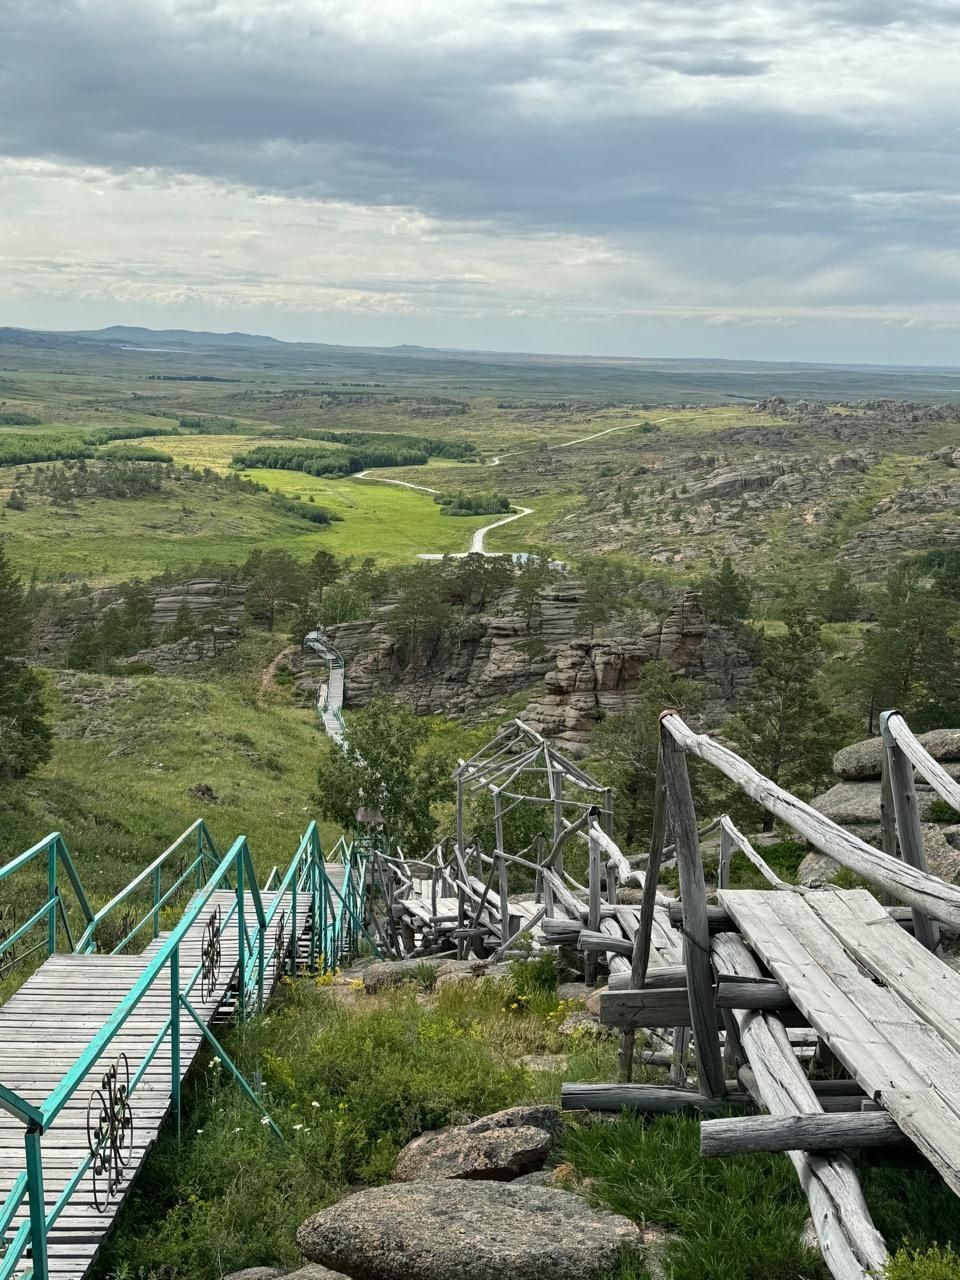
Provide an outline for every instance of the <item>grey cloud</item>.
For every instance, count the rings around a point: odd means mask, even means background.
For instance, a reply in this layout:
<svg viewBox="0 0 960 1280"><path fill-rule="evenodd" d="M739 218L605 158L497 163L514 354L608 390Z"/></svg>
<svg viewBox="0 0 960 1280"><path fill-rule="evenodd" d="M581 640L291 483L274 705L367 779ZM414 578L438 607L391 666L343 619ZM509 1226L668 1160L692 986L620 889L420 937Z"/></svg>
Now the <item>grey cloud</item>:
<svg viewBox="0 0 960 1280"><path fill-rule="evenodd" d="M807 236L859 244L882 243L893 234L935 244L956 241L957 213L944 197L957 189L956 121L947 121L939 138L900 116L867 129L800 99L789 108L756 107L750 93L775 73L775 54L750 27L738 28L741 7L732 0L644 0L592 4L586 28L579 4L509 0L498 39L457 45L350 38L344 29L305 14L299 23L280 9L275 23L246 28L226 4L164 9L141 0L87 5L66 0L9 0L0 55L0 153L43 156L119 169L140 166L194 173L271 192L413 206L445 219L486 219L516 226L618 236L666 233ZM956 21L960 6L913 0L778 0L784 25L824 23L866 28L908 20L936 24ZM746 80L742 97L701 110L683 109L664 96L655 109L597 107L611 74L642 82L664 71L697 82ZM557 97L534 111L521 105L543 80L555 84ZM892 191L910 198L863 200L862 193Z"/></svg>

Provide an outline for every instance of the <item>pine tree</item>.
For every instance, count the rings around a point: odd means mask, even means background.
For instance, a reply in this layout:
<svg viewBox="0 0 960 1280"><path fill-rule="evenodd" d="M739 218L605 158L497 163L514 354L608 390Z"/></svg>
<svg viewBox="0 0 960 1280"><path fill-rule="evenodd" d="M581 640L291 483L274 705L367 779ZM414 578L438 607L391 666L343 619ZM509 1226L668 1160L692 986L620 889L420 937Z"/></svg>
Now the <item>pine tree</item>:
<svg viewBox="0 0 960 1280"><path fill-rule="evenodd" d="M51 734L46 718L41 681L26 664L30 635L30 616L25 606L22 588L8 561L4 545L0 541L0 777L20 777L32 771L49 758L51 750Z"/></svg>
<svg viewBox="0 0 960 1280"><path fill-rule="evenodd" d="M787 610L785 634L763 637L760 660L751 688L745 693L725 728L725 733L758 770L788 790L807 795L830 774L832 756L845 736L845 725L835 712L823 688L820 624L799 605ZM765 815L765 829L772 829L772 816Z"/></svg>
<svg viewBox="0 0 960 1280"><path fill-rule="evenodd" d="M837 565L820 600L820 612L825 622L839 622L855 620L861 604L861 594L848 571L844 567Z"/></svg>
<svg viewBox="0 0 960 1280"><path fill-rule="evenodd" d="M701 588L704 611L709 620L728 626L748 617L753 597L753 585L747 575L737 573L733 568L731 560L728 556L723 559L719 573L703 578Z"/></svg>

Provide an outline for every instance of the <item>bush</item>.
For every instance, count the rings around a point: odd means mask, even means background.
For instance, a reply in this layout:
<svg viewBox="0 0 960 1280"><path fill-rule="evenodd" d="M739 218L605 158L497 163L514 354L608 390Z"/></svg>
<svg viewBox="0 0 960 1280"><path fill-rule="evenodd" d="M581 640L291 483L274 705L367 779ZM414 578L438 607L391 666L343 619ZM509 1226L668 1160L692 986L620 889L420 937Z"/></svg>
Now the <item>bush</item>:
<svg viewBox="0 0 960 1280"><path fill-rule="evenodd" d="M934 1247L924 1251L909 1251L901 1248L890 1260L885 1271L886 1280L958 1280L960 1276L960 1255L956 1254L951 1246L944 1248Z"/></svg>

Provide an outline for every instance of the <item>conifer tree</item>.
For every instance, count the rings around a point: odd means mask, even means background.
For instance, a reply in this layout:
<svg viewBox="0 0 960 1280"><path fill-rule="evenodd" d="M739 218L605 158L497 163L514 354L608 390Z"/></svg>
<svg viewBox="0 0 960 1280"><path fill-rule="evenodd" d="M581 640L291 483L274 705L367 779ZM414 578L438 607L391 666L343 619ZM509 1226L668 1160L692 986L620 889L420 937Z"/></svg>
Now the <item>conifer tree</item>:
<svg viewBox="0 0 960 1280"><path fill-rule="evenodd" d="M20 581L10 566L4 545L0 540L0 777L20 777L32 771L49 758L51 747L51 734L46 718L41 681L26 664L30 635L30 620Z"/></svg>
<svg viewBox="0 0 960 1280"><path fill-rule="evenodd" d="M731 560L728 556L723 558L719 572L702 580L701 587L704 611L709 620L728 626L743 620L748 617L753 597L753 585L747 575L737 573L733 568Z"/></svg>

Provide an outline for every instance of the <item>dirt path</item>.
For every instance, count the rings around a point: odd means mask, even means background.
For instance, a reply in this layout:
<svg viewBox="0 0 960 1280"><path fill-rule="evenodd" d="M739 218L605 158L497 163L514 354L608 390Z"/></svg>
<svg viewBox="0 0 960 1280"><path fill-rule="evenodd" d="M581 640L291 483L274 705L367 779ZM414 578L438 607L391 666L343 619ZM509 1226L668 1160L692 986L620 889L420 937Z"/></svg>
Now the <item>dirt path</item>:
<svg viewBox="0 0 960 1280"><path fill-rule="evenodd" d="M298 651L298 646L288 646L275 656L261 674L259 689L259 696L263 696L270 690L274 683L277 671L284 659Z"/></svg>

